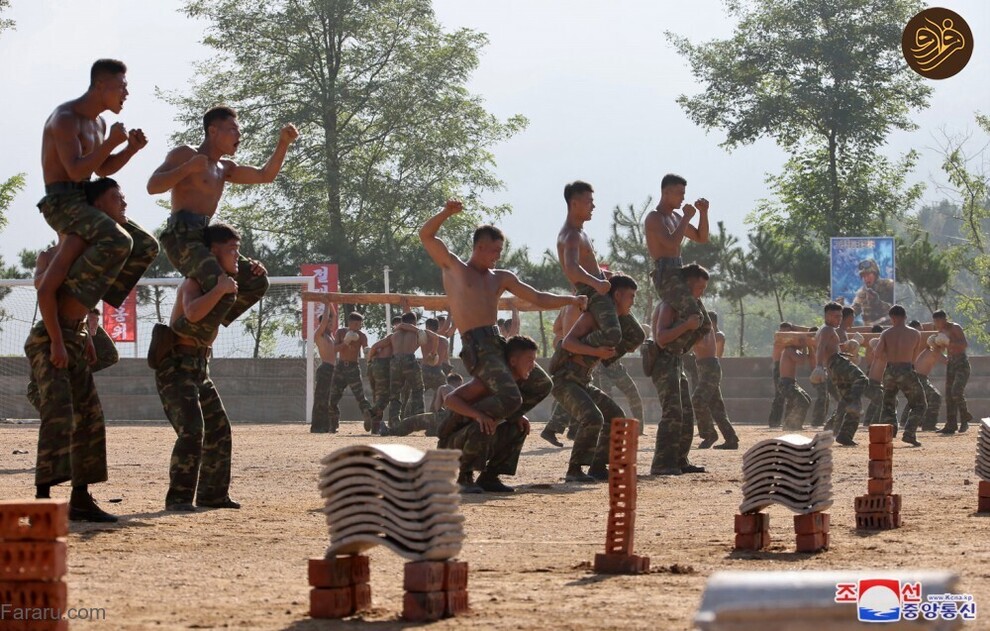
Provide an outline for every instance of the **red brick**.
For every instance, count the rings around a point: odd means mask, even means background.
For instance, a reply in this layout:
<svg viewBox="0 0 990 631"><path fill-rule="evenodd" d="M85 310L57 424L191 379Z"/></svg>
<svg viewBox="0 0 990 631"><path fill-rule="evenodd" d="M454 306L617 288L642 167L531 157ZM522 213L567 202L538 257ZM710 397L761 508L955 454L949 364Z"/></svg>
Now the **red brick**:
<svg viewBox="0 0 990 631"><path fill-rule="evenodd" d="M869 460L874 461L891 461L893 456L893 443L871 443L869 446Z"/></svg>
<svg viewBox="0 0 990 631"><path fill-rule="evenodd" d="M65 581L13 581L0 583L0 604L9 604L14 609L56 609L64 611L67 607L67 589ZM12 618L12 613L7 616ZM0 628L5 628L1 623Z"/></svg>
<svg viewBox="0 0 990 631"><path fill-rule="evenodd" d="M734 529L736 534L754 534L763 532L769 530L769 513L750 513L748 514L736 514L734 520Z"/></svg>
<svg viewBox="0 0 990 631"><path fill-rule="evenodd" d="M66 564L66 544L64 540L45 542L0 542L0 581L13 580L20 581L43 580L57 579L65 575L67 569Z"/></svg>
<svg viewBox="0 0 990 631"><path fill-rule="evenodd" d="M990 498L990 482L986 481L980 481L978 485L978 496L984 498Z"/></svg>
<svg viewBox="0 0 990 631"><path fill-rule="evenodd" d="M884 512L901 512L901 496L898 494L888 494L886 495L866 495L855 497L854 507L856 513Z"/></svg>
<svg viewBox="0 0 990 631"><path fill-rule="evenodd" d="M829 514L821 512L814 512L806 514L794 516L794 527L796 535L810 535L818 533L828 533L829 529Z"/></svg>
<svg viewBox="0 0 990 631"><path fill-rule="evenodd" d="M360 583L353 586L353 609L355 613L367 611L371 610L372 600L372 594L370 584L366 583Z"/></svg>
<svg viewBox="0 0 990 631"><path fill-rule="evenodd" d="M33 501L0 501L0 541L49 541L68 535L68 503L63 500L37 500Z"/></svg>
<svg viewBox="0 0 990 631"><path fill-rule="evenodd" d="M367 583L370 579L370 572L369 557L361 555L351 555L332 558L309 558L308 574L310 586L322 588L334 588L350 586L361 583Z"/></svg>
<svg viewBox="0 0 990 631"><path fill-rule="evenodd" d="M469 611L469 598L467 590L455 590L453 591L445 591L446 597L445 616L450 617L458 615Z"/></svg>
<svg viewBox="0 0 990 631"><path fill-rule="evenodd" d="M467 589L468 583L468 573L469 567L467 562L451 560L444 562L444 572L443 591L462 591Z"/></svg>
<svg viewBox="0 0 990 631"><path fill-rule="evenodd" d="M609 465L635 465L638 452L637 446L624 442L613 442L610 447Z"/></svg>
<svg viewBox="0 0 990 631"><path fill-rule="evenodd" d="M403 587L408 592L436 592L442 590L444 582L445 570L443 562L435 561L407 562L404 567L404 576Z"/></svg>
<svg viewBox="0 0 990 631"><path fill-rule="evenodd" d="M978 497L978 512L983 513L990 512L990 498L986 497Z"/></svg>
<svg viewBox="0 0 990 631"><path fill-rule="evenodd" d="M901 509L901 495L897 494L890 494L891 512L900 513Z"/></svg>
<svg viewBox="0 0 990 631"><path fill-rule="evenodd" d="M796 548L797 552L808 553L819 551L828 548L828 533L820 532L810 534L798 534L796 537Z"/></svg>
<svg viewBox="0 0 990 631"><path fill-rule="evenodd" d="M894 427L890 424L878 424L869 426L869 436L870 444L883 444L892 443L894 434Z"/></svg>
<svg viewBox="0 0 990 631"><path fill-rule="evenodd" d="M872 478L868 480L868 495L888 495L892 492L893 486L893 479L874 479Z"/></svg>
<svg viewBox="0 0 990 631"><path fill-rule="evenodd" d="M354 611L354 587L340 587L338 588L313 588L310 592L310 618L333 619L341 618L351 615Z"/></svg>
<svg viewBox="0 0 990 631"><path fill-rule="evenodd" d="M594 562L594 572L602 574L639 574L649 572L649 557L635 555L615 554L596 554Z"/></svg>
<svg viewBox="0 0 990 631"><path fill-rule="evenodd" d="M875 479L892 479L892 461L888 460L871 460L869 463L869 477Z"/></svg>
<svg viewBox="0 0 990 631"><path fill-rule="evenodd" d="M890 513L875 512L873 513L856 513L856 530L884 530L897 528L901 526L901 522L900 513Z"/></svg>
<svg viewBox="0 0 990 631"><path fill-rule="evenodd" d="M735 550L760 550L768 546L770 542L770 537L768 532L764 532L751 534L735 534Z"/></svg>
<svg viewBox="0 0 990 631"><path fill-rule="evenodd" d="M433 592L406 592L404 596L402 617L406 620L416 622L438 620L443 616L447 605L445 592L440 591Z"/></svg>
<svg viewBox="0 0 990 631"><path fill-rule="evenodd" d="M635 419L623 418L615 418L611 420L610 432L612 436L616 436L618 434L626 434L635 442L638 438L639 421Z"/></svg>

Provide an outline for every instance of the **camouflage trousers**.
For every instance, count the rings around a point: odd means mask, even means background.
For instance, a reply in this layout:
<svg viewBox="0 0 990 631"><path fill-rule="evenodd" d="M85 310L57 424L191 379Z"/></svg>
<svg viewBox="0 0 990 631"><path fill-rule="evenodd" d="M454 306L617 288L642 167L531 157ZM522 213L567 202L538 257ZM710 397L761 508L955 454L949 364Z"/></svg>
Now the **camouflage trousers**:
<svg viewBox="0 0 990 631"><path fill-rule="evenodd" d="M927 404L924 389L911 363L901 364L892 364L888 363L883 376L883 402L880 423L897 426L897 414L896 399L898 391L903 392L908 401L909 411L907 423L904 428L903 439L910 439L914 438L924 416Z"/></svg>
<svg viewBox="0 0 990 631"><path fill-rule="evenodd" d="M946 368L945 388L946 420L944 428L952 430L958 428L958 422L968 423L973 420L973 415L969 412L965 394L965 388L968 382L971 370L968 358L965 354L949 356Z"/></svg>
<svg viewBox="0 0 990 631"><path fill-rule="evenodd" d="M441 408L438 412L428 412L404 418L394 427L389 427L389 435L396 436L406 436L416 431L425 431L426 436L436 436L439 424L443 422L451 415L450 411L445 408Z"/></svg>
<svg viewBox="0 0 990 631"><path fill-rule="evenodd" d="M209 217L186 211L177 211L170 216L165 229L160 236L161 244L169 261L184 277L196 280L205 292L211 290L225 273L205 242L205 230L210 221ZM268 275L255 276L252 270L252 261L242 256L238 259L238 272L235 278L238 287L237 294L225 294L204 318L194 323L182 315L172 326L173 330L180 335L200 339L205 337L204 332L214 332L221 324L228 326L262 298L269 288Z"/></svg>
<svg viewBox="0 0 990 631"><path fill-rule="evenodd" d="M316 380L313 407L311 417L311 432L324 433L330 431L331 423L330 424L329 402L332 382L335 371L335 365L327 362L322 362L316 371Z"/></svg>
<svg viewBox="0 0 990 631"><path fill-rule="evenodd" d="M584 337L582 341L589 346L599 347L606 346L615 348L616 352L615 356L606 361L610 364L616 362L624 355L640 346L646 338L641 326L634 316L630 315L618 316L614 300L608 294L602 295L586 284L578 284L576 288L576 294L588 297L587 312L593 316L597 325L596 329Z"/></svg>
<svg viewBox="0 0 990 631"><path fill-rule="evenodd" d="M527 435L520 429L517 420L500 422L493 435L483 434L479 424L472 419L467 419L457 414L453 414L450 422L459 427L448 437L439 442L440 448L461 450L460 465L460 472L482 471L490 475L515 475L519 458Z"/></svg>
<svg viewBox="0 0 990 631"><path fill-rule="evenodd" d="M573 422L573 419L566 409L555 399L552 406L550 419L547 423L546 428L556 434L560 434L566 431Z"/></svg>
<svg viewBox="0 0 990 631"><path fill-rule="evenodd" d="M772 401L768 419L768 427L773 428L781 427L784 409L784 395L779 386L780 376L780 366L779 361L773 363L772 376L774 391L774 396Z"/></svg>
<svg viewBox="0 0 990 631"><path fill-rule="evenodd" d="M738 442L738 437L728 418L720 386L722 375L722 371L719 359L714 357L698 360L697 364L699 379L691 397L691 403L697 423L699 436L703 439L717 439L716 426L726 442Z"/></svg>
<svg viewBox="0 0 990 631"><path fill-rule="evenodd" d="M92 337L93 342L96 353L96 363L89 366L90 372L94 374L119 362L119 355L116 347L109 335L102 327L98 327L96 332ZM32 373L28 386L26 396L33 407L40 412L41 401L40 394L36 379Z"/></svg>
<svg viewBox="0 0 990 631"><path fill-rule="evenodd" d="M813 389L815 396L813 400L811 425L814 427L820 427L824 424L829 408L829 382L825 382L818 384L811 384L811 388Z"/></svg>
<svg viewBox="0 0 990 631"><path fill-rule="evenodd" d="M329 405L329 419L331 431L338 429L340 416L339 403L343 396L345 389L350 388L363 416L370 421L371 417L371 406L365 398L361 373L359 363L339 360L335 366L330 388Z"/></svg>
<svg viewBox="0 0 990 631"><path fill-rule="evenodd" d="M522 382L515 381L505 359L504 348L505 341L501 336L480 334L476 336L470 331L462 336L463 345L461 356L470 375L480 380L492 394L475 403L474 407L493 418L516 421L549 395L553 385L550 377L539 365L535 365L528 378Z"/></svg>
<svg viewBox="0 0 990 631"><path fill-rule="evenodd" d="M830 360L828 366L829 375L839 395L834 425L836 437L851 440L857 431L862 413L861 406L862 395L868 384L868 380L864 373L847 358L837 353Z"/></svg>
<svg viewBox="0 0 990 631"><path fill-rule="evenodd" d="M782 424L784 429L798 431L802 430L811 402L810 396L796 382L793 378L779 378L778 382L777 391L782 400Z"/></svg>
<svg viewBox="0 0 990 631"><path fill-rule="evenodd" d="M696 356L691 352L682 355L682 362L683 370L687 377L692 392L699 382L699 376Z"/></svg>
<svg viewBox="0 0 990 631"><path fill-rule="evenodd" d="M863 416L863 426L881 423L882 414L884 402L884 391L882 382L869 378L867 387L864 392L864 395L870 402Z"/></svg>
<svg viewBox="0 0 990 631"><path fill-rule="evenodd" d="M672 468L681 468L688 464L688 457L694 433L694 413L689 396L687 380L682 370L681 357L666 351L661 351L655 364L651 377L661 403L661 418L659 422L651 471Z"/></svg>
<svg viewBox="0 0 990 631"><path fill-rule="evenodd" d="M385 358L378 358L376 357L369 362L368 367L368 378L372 393L372 418L380 422L383 417L385 411L389 404L390 390L390 377L391 357Z"/></svg>
<svg viewBox="0 0 990 631"><path fill-rule="evenodd" d="M601 365L596 373L596 384L607 396L611 397L611 391L614 386L626 397L632 412L633 417L639 420L641 431L645 420L643 402L635 382L620 361L607 365Z"/></svg>
<svg viewBox="0 0 990 631"><path fill-rule="evenodd" d="M921 422L920 429L926 431L934 431L937 426L939 412L942 400L942 395L934 386L927 375L918 374L919 380L924 390L926 405L925 413ZM910 409L910 404L904 406L900 418L900 425L905 427Z"/></svg>
<svg viewBox="0 0 990 631"><path fill-rule="evenodd" d="M41 424L39 430L35 480L35 485L54 485L70 480L74 487L108 480L104 415L91 372L85 357L87 335L84 322L77 327L63 327L63 338L68 357L68 368L59 369L52 366L50 351L51 340L40 319L31 329L24 348L39 395Z"/></svg>
<svg viewBox="0 0 990 631"><path fill-rule="evenodd" d="M389 427L399 423L400 417L413 416L424 412L423 398L424 394L424 388L422 371L419 362L413 354L394 355L391 359L390 380ZM405 406L402 402L403 389L410 391Z"/></svg>
<svg viewBox="0 0 990 631"><path fill-rule="evenodd" d="M88 204L82 183L59 183L46 186L46 196L37 204L47 222L57 233L77 235L87 242L87 247L71 266L61 290L91 309L95 308L101 299L118 309L160 251L157 239L129 219L124 226L119 225L104 212Z"/></svg>
<svg viewBox="0 0 990 631"><path fill-rule="evenodd" d="M558 370L553 373L552 396L576 423L576 431L569 462L569 466L586 465L604 466L608 463L609 437L612 419L625 417L621 408L604 392L591 384L590 368L578 365L573 360L569 360Z"/></svg>
<svg viewBox="0 0 990 631"><path fill-rule="evenodd" d="M431 366L424 364L422 366L422 375L424 391L435 391L446 383L446 376L440 366Z"/></svg>
<svg viewBox="0 0 990 631"><path fill-rule="evenodd" d="M666 346L669 351L681 354L690 350L694 344L710 332L712 326L710 317L702 302L693 296L681 274L682 262L679 256L675 258L661 258L656 260L652 278L655 287L660 298L675 310L681 320L693 315L700 315L702 319L702 326L698 329L686 333Z"/></svg>
<svg viewBox="0 0 990 631"><path fill-rule="evenodd" d="M231 474L232 440L229 420L220 397L209 375L207 349L199 349L188 355L183 347L175 347L155 372L156 386L166 414L177 436L171 455L169 470L170 480L165 502L167 506L182 503L193 503L194 496L198 503L218 502L228 497Z"/></svg>

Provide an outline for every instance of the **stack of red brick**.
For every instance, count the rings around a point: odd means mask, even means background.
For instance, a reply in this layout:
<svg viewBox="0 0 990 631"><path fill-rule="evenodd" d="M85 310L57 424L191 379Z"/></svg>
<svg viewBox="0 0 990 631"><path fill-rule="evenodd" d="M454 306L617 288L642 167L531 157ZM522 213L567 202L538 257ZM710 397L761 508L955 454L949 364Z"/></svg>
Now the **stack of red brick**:
<svg viewBox="0 0 990 631"><path fill-rule="evenodd" d="M633 555L637 485L636 459L638 451L638 420L617 418L612 420L610 431L609 482L610 506L606 537L606 553L595 555L594 568L595 573L616 574L637 574L649 571L649 557Z"/></svg>
<svg viewBox="0 0 990 631"><path fill-rule="evenodd" d="M455 616L469 610L467 585L468 577L468 563L450 559L449 561L423 561L406 563L404 569L404 582L403 619L416 622L436 620L445 617Z"/></svg>
<svg viewBox="0 0 990 631"><path fill-rule="evenodd" d="M0 501L0 603L8 607L0 620L0 629L15 631L60 631L68 629L68 620L62 618L67 606L67 587L62 578L67 572L67 547L65 539L68 532L68 506L66 501Z"/></svg>
<svg viewBox="0 0 990 631"><path fill-rule="evenodd" d="M757 551L769 546L771 540L769 532L769 514L760 512L747 513L735 515L734 525L735 535L735 550L742 550Z"/></svg>
<svg viewBox="0 0 990 631"><path fill-rule="evenodd" d="M313 558L309 560L308 572L311 589L310 596L310 617L315 618L337 619L352 615L358 612L370 610L371 605L370 572L369 557L361 555L348 555L329 558Z"/></svg>
<svg viewBox="0 0 990 631"><path fill-rule="evenodd" d="M796 537L796 552L811 553L829 549L829 532L830 518L828 513L818 511L794 516L794 526Z"/></svg>
<svg viewBox="0 0 990 631"><path fill-rule="evenodd" d="M892 464L894 426L887 424L869 426L869 467L868 494L855 498L856 525L857 530L884 530L897 528L901 526L900 510L901 506L901 495L892 494L893 485Z"/></svg>

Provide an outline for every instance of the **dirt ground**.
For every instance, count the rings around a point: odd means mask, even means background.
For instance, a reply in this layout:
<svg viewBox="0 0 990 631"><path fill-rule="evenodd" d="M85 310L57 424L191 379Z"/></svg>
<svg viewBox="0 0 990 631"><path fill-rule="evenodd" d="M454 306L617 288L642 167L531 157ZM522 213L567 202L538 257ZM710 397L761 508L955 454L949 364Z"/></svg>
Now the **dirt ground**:
<svg viewBox="0 0 990 631"><path fill-rule="evenodd" d="M895 491L903 494L903 528L869 535L854 531L853 498L866 492L867 446L834 449L831 550L815 555L795 553L791 512L771 507L772 547L762 553L733 553L733 517L741 500L741 451L692 451L691 460L708 468L708 474L640 479L635 543L637 553L651 557L650 575L609 577L592 575L589 563L603 547L608 506L606 485L582 486L562 482L569 449L552 448L536 435L542 426L536 424L521 458L516 494L467 497L462 502L467 540L460 557L470 563L470 615L432 624L436 629L690 629L707 577L719 568L740 570L950 568L961 574L960 591L974 594L979 608L990 607L990 571L986 516L976 515L977 481L973 473L976 431L947 438L922 432L920 450L895 443ZM106 622L74 622L72 629L178 629L235 628L303 630L328 629L394 629L412 626L400 621L403 559L383 548L371 551L373 610L344 622L309 620L306 558L322 556L329 538L316 485L319 459L337 448L354 443L400 441L425 450L435 442L422 436L369 439L357 424L345 423L338 435L311 435L303 425L235 425L232 495L244 508L173 515L162 510L173 431L166 425L114 424L108 427L110 482L92 487L96 498L122 518L116 525L72 524L69 540L69 606L106 608ZM32 497L37 425L0 425L0 498ZM656 428L650 426L640 446L639 471L648 472ZM773 434L767 428L740 427L743 448ZM54 497L67 497L67 489L56 488Z"/></svg>

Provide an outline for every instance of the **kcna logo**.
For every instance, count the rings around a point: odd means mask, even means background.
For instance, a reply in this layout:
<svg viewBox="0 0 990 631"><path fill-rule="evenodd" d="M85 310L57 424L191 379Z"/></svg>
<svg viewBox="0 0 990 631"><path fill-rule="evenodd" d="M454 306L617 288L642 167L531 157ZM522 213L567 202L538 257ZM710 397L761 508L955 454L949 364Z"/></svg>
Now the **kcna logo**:
<svg viewBox="0 0 990 631"><path fill-rule="evenodd" d="M951 10L939 7L933 7L924 10L916 15L909 21L902 34L902 52L909 66L917 73L928 79L945 79L958 73L966 66L973 53L973 36L969 26L961 16Z"/></svg>
<svg viewBox="0 0 990 631"><path fill-rule="evenodd" d="M976 620L976 602L970 594L929 594L925 600L922 599L922 587L920 582L901 582L895 579L864 579L857 582L837 583L834 601L838 603L857 603L857 620L864 622L878 623L920 620Z"/></svg>

